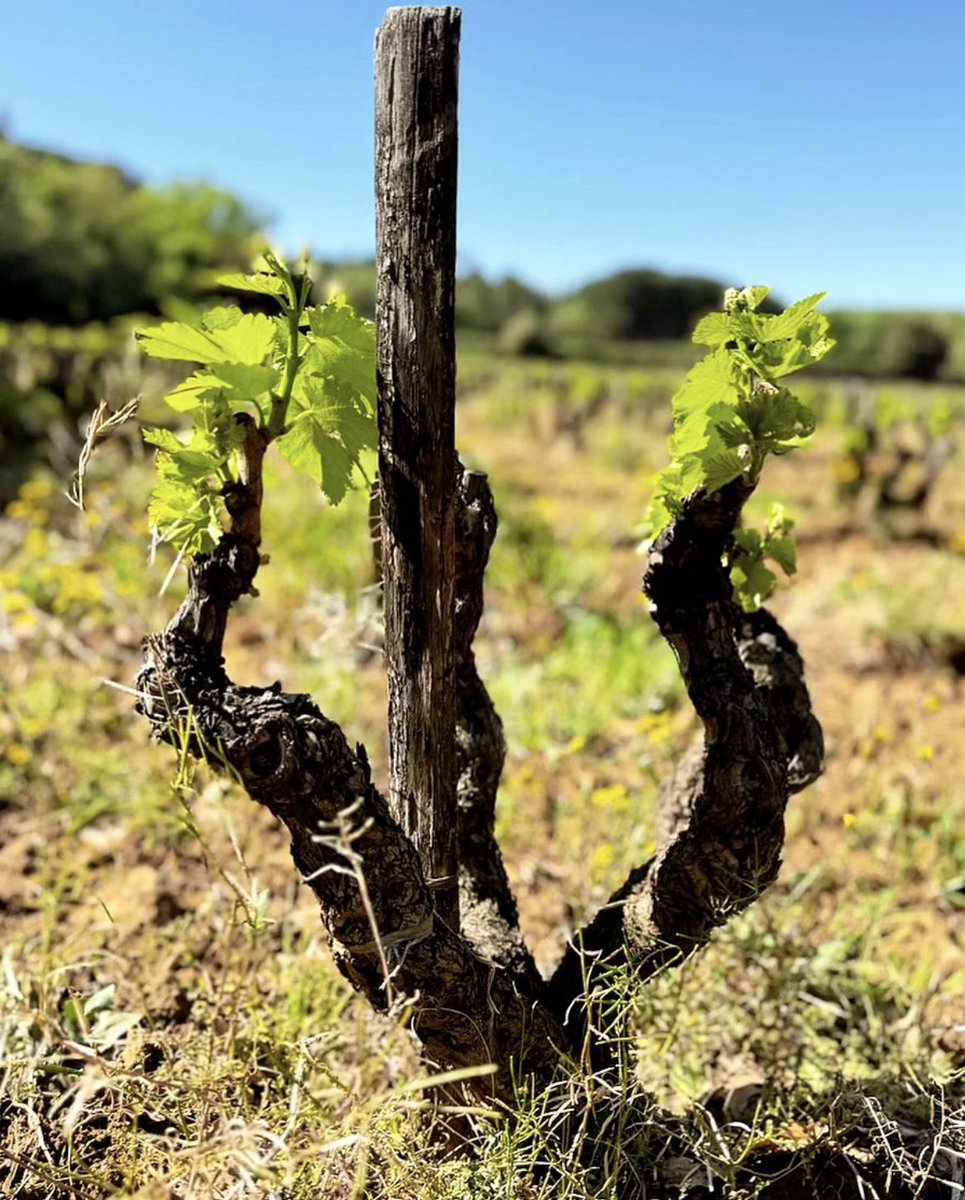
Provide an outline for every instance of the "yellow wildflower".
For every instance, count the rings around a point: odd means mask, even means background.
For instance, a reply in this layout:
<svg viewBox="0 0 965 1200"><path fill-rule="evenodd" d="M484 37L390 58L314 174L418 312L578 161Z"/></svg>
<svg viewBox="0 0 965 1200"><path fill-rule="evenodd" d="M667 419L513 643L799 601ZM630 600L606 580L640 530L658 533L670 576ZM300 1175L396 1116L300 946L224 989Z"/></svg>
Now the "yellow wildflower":
<svg viewBox="0 0 965 1200"><path fill-rule="evenodd" d="M15 766L22 767L28 762L31 756L29 748L22 743L17 742L13 742L6 747L5 756L8 762Z"/></svg>

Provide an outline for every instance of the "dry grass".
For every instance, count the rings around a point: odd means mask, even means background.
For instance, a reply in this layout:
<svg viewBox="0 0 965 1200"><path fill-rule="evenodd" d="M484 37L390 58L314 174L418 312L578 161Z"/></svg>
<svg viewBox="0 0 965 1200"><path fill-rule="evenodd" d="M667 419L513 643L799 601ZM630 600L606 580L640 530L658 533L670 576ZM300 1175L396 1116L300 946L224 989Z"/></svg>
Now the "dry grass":
<svg viewBox="0 0 965 1200"><path fill-rule="evenodd" d="M636 1053L619 1085L629 1096L589 1172L578 1126L560 1124L593 1081L579 1080L527 1104L515 1130L483 1114L429 1110L418 1085L425 1075L403 1017L386 1022L355 1001L331 964L311 897L298 885L281 831L233 788L205 774L180 773L169 749L149 746L127 695L100 681L131 682L142 633L161 624L176 598L155 596L166 566L144 569L146 468L110 446L92 466L89 516L75 514L51 484L31 483L0 522L0 1072L0 1193L25 1197L461 1197L610 1196L618 1168L634 1161L684 1190L710 1178L734 1196L781 1176L773 1194L804 1195L801 1172L853 1171L880 1192L889 1173L913 1187L944 1177L943 1196L961 1195L962 1129L965 758L965 697L947 652L965 629L965 560L955 549L965 516L960 460L947 470L928 516L940 544L888 541L862 529L834 501L835 429L796 463L777 463L766 489L796 508L806 535L799 578L776 605L801 647L830 750L825 777L790 805L786 861L779 885L692 961L639 994L623 980L620 1000L632 1010ZM653 791L693 732L671 659L651 631L640 599L633 531L662 455L664 412L608 410L577 434L552 435L554 415L511 374L480 382L459 413L466 459L489 469L502 519L479 650L511 739L499 823L526 930L543 964L551 962L569 932L649 849ZM331 513L288 480L269 489L268 568L259 602L248 602L231 629L230 663L236 678L308 690L382 761L384 686L376 654L362 497ZM475 1130L476 1159L446 1157L445 1127ZM632 1089L666 1106L659 1117Z"/></svg>

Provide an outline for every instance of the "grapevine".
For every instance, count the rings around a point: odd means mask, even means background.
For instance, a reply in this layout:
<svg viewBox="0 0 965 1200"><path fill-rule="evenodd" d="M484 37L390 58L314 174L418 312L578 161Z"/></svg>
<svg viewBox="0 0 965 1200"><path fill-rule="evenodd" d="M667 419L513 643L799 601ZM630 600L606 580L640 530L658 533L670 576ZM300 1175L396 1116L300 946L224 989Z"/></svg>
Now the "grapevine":
<svg viewBox="0 0 965 1200"><path fill-rule="evenodd" d="M252 274L224 274L217 282L226 289L266 297L278 306L278 314L248 313L232 306L213 307L194 321L173 321L137 331L140 348L150 356L199 364L196 370L166 395L166 403L179 414L191 413L193 426L187 436L166 428L146 429L144 439L156 448L158 479L147 510L156 540L172 544L180 560L213 550L228 525L232 493L245 482L245 442L253 430L264 446L273 441L289 464L311 475L331 504L338 504L350 487L366 479L362 457L376 446L375 328L340 297L322 305L309 305L311 282L307 274L296 275L271 252L264 255L264 268Z"/></svg>
<svg viewBox="0 0 965 1200"><path fill-rule="evenodd" d="M692 341L710 348L706 356L693 367L673 399L673 430L670 440L671 464L659 473L643 529L649 545L683 509L684 500L700 488L711 493L740 478L750 492L756 485L767 456L785 454L803 445L815 430L813 410L780 382L785 377L824 358L836 343L828 336L828 317L815 310L827 293L816 293L775 314L759 311L771 289L760 286L726 291L722 311L710 313L697 322ZM790 576L796 569L796 548L791 532L794 521L776 504L764 533L741 529L735 531L729 563L736 598L746 611L757 611L776 588L777 577L764 562L768 558Z"/></svg>

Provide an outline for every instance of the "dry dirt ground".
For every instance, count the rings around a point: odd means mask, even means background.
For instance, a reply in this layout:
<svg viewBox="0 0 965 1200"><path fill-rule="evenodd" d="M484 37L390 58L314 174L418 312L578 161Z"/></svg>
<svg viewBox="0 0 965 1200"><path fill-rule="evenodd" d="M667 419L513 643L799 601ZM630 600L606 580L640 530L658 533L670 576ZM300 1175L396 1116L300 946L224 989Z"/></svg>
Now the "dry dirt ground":
<svg viewBox="0 0 965 1200"><path fill-rule="evenodd" d="M94 501L93 520L64 516L56 492L39 486L6 515L0 709L0 937L4 996L0 1102L0 1193L24 1196L349 1195L368 1169L372 1196L422 1186L405 1144L415 1136L409 1084L421 1071L408 1036L357 1005L332 969L311 898L295 877L283 832L229 783L179 764L171 749L148 746L127 694L101 684L103 677L127 686L136 670L139 637L171 607L144 585L136 474L128 494ZM777 464L766 488L800 509L800 573L774 607L800 644L829 753L824 778L790 803L784 872L772 895L680 973L659 981L636 1015L643 1082L669 1107L729 1105L721 1119L749 1122L757 1110L769 1144L792 1151L841 1145L844 1129L865 1130L872 1155L902 1102L920 1134L965 1067L965 849L965 694L958 655L965 649L965 559L957 552L965 505L954 462L926 517L942 544L888 538L833 503L835 450L830 438L794 467ZM603 425L580 450L561 440L535 459L526 425L495 434L468 405L461 434L491 466L508 550L496 559L480 655L492 677L510 662L502 835L526 930L543 965L649 844L653 789L694 732L687 706L671 688L655 703L618 705L609 720L581 726L571 708L608 708L606 695L579 695L581 667L558 669L570 696L557 728L534 733L511 696L525 692L568 628L603 613L624 624L649 620L638 595L641 564L629 537L646 495L646 475L602 469L618 438ZM232 627L229 664L237 678L312 690L383 761L383 689L367 592L340 604L336 589L310 591L311 551L292 535L257 607L250 603ZM101 573L103 590L58 611L21 586L25 571L66 563L78 577ZM526 563L540 548L513 534L537 518L563 559L556 593ZM295 521L302 496L277 521Z"/></svg>

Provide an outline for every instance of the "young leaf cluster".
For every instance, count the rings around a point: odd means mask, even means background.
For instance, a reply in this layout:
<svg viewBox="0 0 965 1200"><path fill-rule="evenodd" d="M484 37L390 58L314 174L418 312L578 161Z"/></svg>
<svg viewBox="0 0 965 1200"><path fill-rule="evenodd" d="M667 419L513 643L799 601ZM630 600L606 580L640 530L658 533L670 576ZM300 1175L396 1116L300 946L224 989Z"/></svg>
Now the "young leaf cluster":
<svg viewBox="0 0 965 1200"><path fill-rule="evenodd" d="M194 363L197 368L165 397L168 405L178 414L191 414L192 430L183 436L165 428L145 431L145 439L157 449L158 481L149 503L149 518L158 539L171 543L183 557L211 550L224 529L223 495L240 477L245 424L237 418L246 413L268 442L276 440L285 459L314 478L330 502L336 505L364 474L360 458L376 445L375 325L357 315L341 297L322 305L309 306L310 280L294 274L272 254L265 254L264 268L250 275L232 274L219 277L220 286L274 302L278 313L246 312L235 306L214 307L193 321L173 321L137 331L140 348L151 357Z"/></svg>
<svg viewBox="0 0 965 1200"><path fill-rule="evenodd" d="M671 464L659 474L645 522L645 537L653 540L681 511L684 500L700 488L712 493L738 478L755 487L768 454L783 455L803 444L815 430L814 413L783 382L787 376L822 359L833 347L826 317L816 310L825 293L811 295L777 314L759 311L770 292L765 286L727 290L722 311L708 314L695 326L693 342L709 347L707 355L692 368L673 400L673 432L670 440ZM746 607L759 607L776 586L776 577L764 565L760 550L770 544L778 549L762 552L787 570L790 525L782 514L787 529L751 536L739 530L732 572L738 597Z"/></svg>
<svg viewBox="0 0 965 1200"><path fill-rule="evenodd" d="M797 571L797 547L792 535L794 520L787 515L782 505L775 503L771 509L768 522L763 533L753 529L737 529L734 534L734 549L730 558L730 572L736 598L746 612L756 612L777 588L777 576L764 561L769 559L789 577Z"/></svg>

